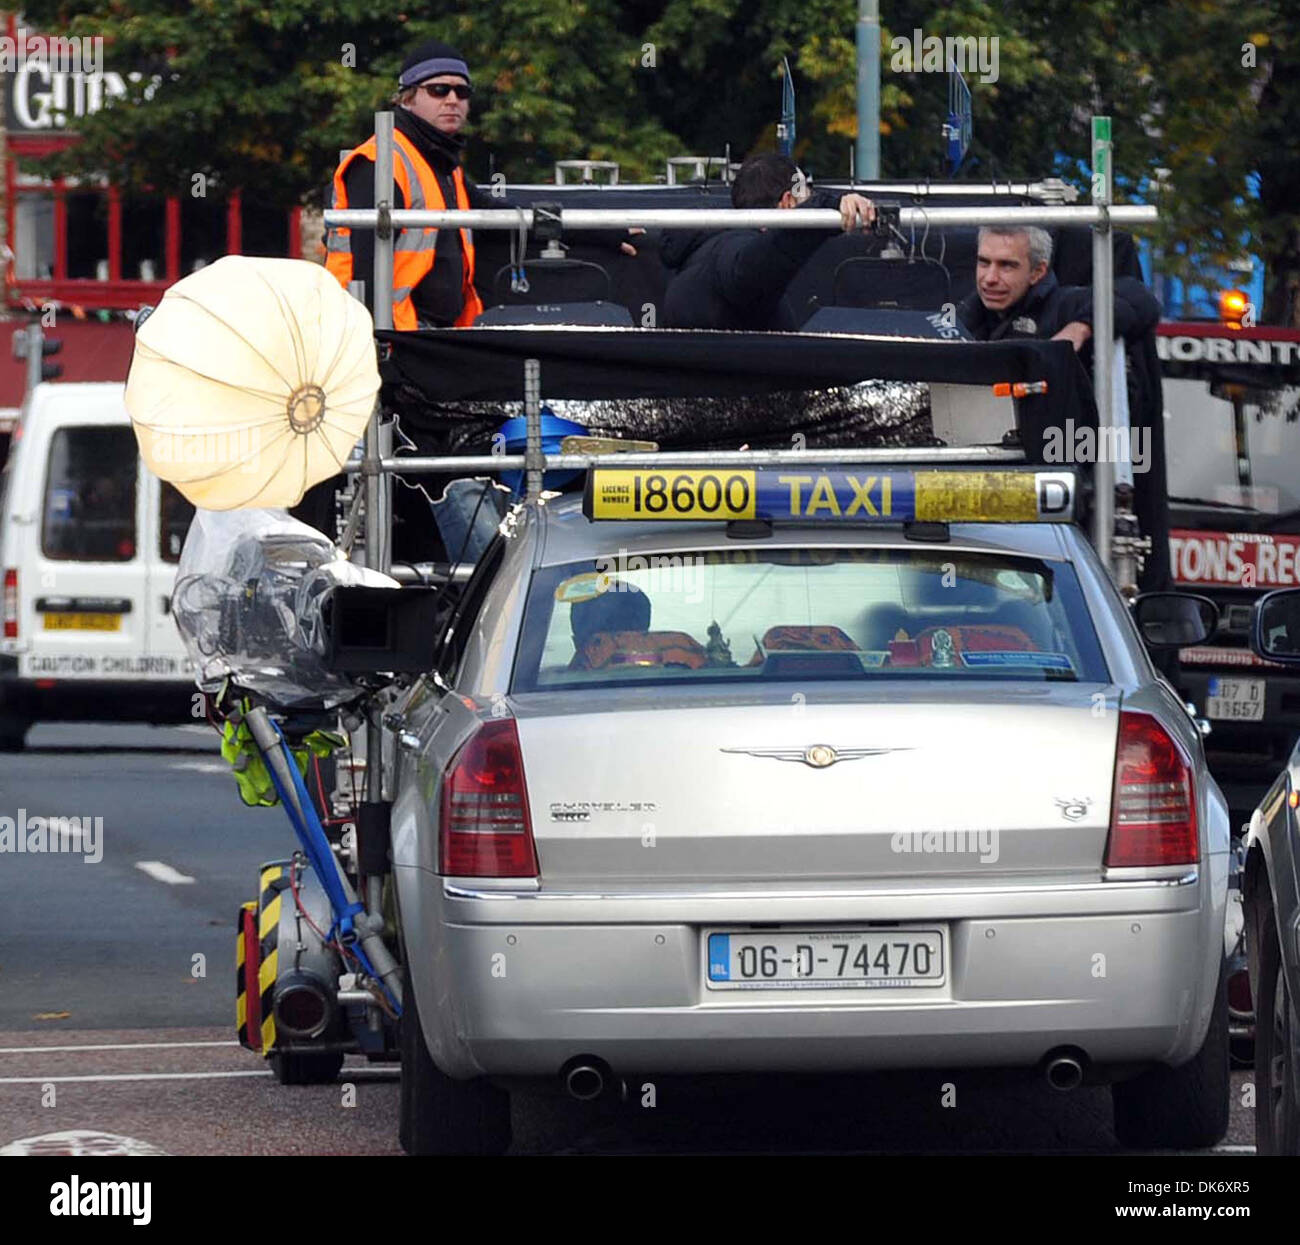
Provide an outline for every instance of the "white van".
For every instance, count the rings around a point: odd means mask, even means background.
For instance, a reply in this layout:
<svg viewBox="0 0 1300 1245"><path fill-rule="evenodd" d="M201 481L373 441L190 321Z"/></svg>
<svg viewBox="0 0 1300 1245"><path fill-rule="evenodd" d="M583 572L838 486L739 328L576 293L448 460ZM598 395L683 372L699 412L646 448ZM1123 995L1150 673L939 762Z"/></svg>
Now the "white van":
<svg viewBox="0 0 1300 1245"><path fill-rule="evenodd" d="M41 383L31 392L22 412L0 480L0 569L3 575L0 645L0 751L20 750L31 723L50 720L190 721L194 690L189 662L170 612L175 569L194 509L176 490L144 469L123 398L122 383Z"/></svg>

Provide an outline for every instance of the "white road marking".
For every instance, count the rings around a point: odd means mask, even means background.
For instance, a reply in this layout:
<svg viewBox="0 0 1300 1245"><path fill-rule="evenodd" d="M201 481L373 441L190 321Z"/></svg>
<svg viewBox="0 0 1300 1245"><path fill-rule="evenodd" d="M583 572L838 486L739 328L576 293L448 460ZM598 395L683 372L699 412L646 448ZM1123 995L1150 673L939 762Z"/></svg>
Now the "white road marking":
<svg viewBox="0 0 1300 1245"><path fill-rule="evenodd" d="M267 1070L115 1074L104 1074L69 1076L0 1077L0 1085L14 1084L75 1083L141 1081L252 1078L267 1078L273 1076L272 1070ZM339 1074L340 1083L352 1080L399 1080L400 1069L366 1068L345 1068Z"/></svg>
<svg viewBox="0 0 1300 1245"><path fill-rule="evenodd" d="M144 1156L166 1156L167 1152L148 1142L133 1138L87 1130L73 1130L20 1139L0 1148L0 1155L29 1155L94 1156L109 1155Z"/></svg>
<svg viewBox="0 0 1300 1245"><path fill-rule="evenodd" d="M225 1079L258 1077L265 1078L274 1075L269 1070L119 1074L110 1074L71 1076L0 1077L0 1084L76 1083L130 1081L210 1079Z"/></svg>
<svg viewBox="0 0 1300 1245"><path fill-rule="evenodd" d="M1211 1148L1211 1153L1237 1154L1256 1154L1256 1147L1253 1145L1239 1144L1226 1144Z"/></svg>
<svg viewBox="0 0 1300 1245"><path fill-rule="evenodd" d="M7 1054L120 1050L173 1048L216 1047L232 1047L240 1045L236 1040L221 1041L151 1042L111 1044L40 1046L0 1048L0 1055Z"/></svg>
<svg viewBox="0 0 1300 1245"><path fill-rule="evenodd" d="M137 861L135 867L156 880L169 884L187 884L194 883L196 879L181 873L171 866L159 861Z"/></svg>
<svg viewBox="0 0 1300 1245"><path fill-rule="evenodd" d="M217 774L222 774L228 772L230 767L223 761L177 761L170 764L169 768L173 770Z"/></svg>

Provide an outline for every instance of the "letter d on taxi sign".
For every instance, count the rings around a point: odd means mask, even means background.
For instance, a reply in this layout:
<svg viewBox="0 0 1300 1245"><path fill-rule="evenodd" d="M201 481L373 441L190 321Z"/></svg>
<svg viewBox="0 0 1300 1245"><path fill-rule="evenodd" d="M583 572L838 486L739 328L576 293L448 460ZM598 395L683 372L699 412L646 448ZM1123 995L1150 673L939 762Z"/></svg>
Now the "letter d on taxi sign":
<svg viewBox="0 0 1300 1245"><path fill-rule="evenodd" d="M1037 481L1038 515L1040 519L1068 518L1072 509L1073 489L1073 481L1071 477L1063 475L1040 474Z"/></svg>

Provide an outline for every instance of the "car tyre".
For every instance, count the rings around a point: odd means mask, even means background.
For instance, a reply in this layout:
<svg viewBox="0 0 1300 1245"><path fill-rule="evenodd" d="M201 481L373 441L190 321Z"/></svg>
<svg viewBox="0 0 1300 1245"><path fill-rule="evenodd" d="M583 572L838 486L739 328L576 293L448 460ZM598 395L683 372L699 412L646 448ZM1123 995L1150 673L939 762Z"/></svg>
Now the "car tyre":
<svg viewBox="0 0 1300 1245"><path fill-rule="evenodd" d="M1228 1129L1230 1086L1227 987L1222 965L1207 1033L1199 1051L1190 1061L1178 1067L1158 1066L1112 1088L1115 1134L1125 1147L1139 1149L1197 1149L1210 1147L1222 1139Z"/></svg>
<svg viewBox="0 0 1300 1245"><path fill-rule="evenodd" d="M445 1075L432 1060L421 1028L409 968L404 968L403 1009L400 1030L401 1076L399 1141L408 1155L500 1155L508 1148L511 1138L510 1095L483 1079L457 1081Z"/></svg>
<svg viewBox="0 0 1300 1245"><path fill-rule="evenodd" d="M340 1051L313 1053L273 1053L268 1057L272 1070L279 1083L285 1085L306 1085L331 1083L335 1081L344 1061L344 1054Z"/></svg>
<svg viewBox="0 0 1300 1245"><path fill-rule="evenodd" d="M1300 1033L1294 1000L1282 964L1281 951L1272 910L1264 915L1259 948L1259 976L1256 1003L1255 1073L1256 1099L1255 1114L1256 1148L1258 1155L1300 1155L1300 1063L1296 1048Z"/></svg>

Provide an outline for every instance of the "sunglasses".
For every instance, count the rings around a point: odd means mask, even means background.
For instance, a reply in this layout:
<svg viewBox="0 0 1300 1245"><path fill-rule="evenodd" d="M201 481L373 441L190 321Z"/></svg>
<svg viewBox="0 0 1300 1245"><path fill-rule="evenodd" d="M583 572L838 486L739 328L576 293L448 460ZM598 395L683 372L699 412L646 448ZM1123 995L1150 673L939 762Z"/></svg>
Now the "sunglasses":
<svg viewBox="0 0 1300 1245"><path fill-rule="evenodd" d="M444 83L422 84L419 89L425 92L431 97L443 100L453 93L457 99L468 101L473 97L473 88L468 84Z"/></svg>

